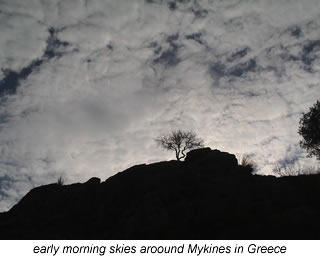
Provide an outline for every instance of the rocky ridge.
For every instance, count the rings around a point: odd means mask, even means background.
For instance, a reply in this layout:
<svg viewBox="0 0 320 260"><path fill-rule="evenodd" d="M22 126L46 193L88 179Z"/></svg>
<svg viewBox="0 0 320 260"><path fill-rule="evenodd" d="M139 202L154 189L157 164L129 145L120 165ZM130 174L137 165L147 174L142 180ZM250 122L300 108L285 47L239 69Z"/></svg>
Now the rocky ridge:
<svg viewBox="0 0 320 260"><path fill-rule="evenodd" d="M109 178L104 182L94 177L86 182L67 185L50 184L32 189L25 197L8 212L0 213L0 239L7 239L320 239L320 218L320 175L281 177L252 175L250 167L241 166L234 155L209 148L203 148L189 152L184 162L170 161L134 166Z"/></svg>

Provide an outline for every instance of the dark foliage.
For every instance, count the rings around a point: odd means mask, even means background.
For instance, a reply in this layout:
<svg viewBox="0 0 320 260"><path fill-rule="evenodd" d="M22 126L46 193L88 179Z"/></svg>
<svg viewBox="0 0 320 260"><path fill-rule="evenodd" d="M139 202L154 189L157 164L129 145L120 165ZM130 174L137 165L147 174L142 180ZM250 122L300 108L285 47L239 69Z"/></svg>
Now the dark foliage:
<svg viewBox="0 0 320 260"><path fill-rule="evenodd" d="M305 149L306 149L310 157L315 156L319 161L320 159L320 101L318 101L310 108L309 112L303 114L302 118L300 120L300 124L298 132L303 138L304 139L300 141L300 146Z"/></svg>

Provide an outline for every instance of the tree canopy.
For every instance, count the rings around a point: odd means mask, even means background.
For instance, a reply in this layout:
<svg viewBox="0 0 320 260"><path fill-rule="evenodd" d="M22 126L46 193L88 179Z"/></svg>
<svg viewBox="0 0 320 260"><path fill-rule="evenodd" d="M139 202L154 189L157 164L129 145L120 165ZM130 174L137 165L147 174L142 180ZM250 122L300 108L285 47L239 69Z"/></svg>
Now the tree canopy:
<svg viewBox="0 0 320 260"><path fill-rule="evenodd" d="M300 141L300 146L305 149L306 149L309 155L309 157L315 156L319 161L320 159L320 102L319 100L310 108L309 112L303 114L303 115L300 120L299 125L300 123L298 132L303 138L304 139Z"/></svg>

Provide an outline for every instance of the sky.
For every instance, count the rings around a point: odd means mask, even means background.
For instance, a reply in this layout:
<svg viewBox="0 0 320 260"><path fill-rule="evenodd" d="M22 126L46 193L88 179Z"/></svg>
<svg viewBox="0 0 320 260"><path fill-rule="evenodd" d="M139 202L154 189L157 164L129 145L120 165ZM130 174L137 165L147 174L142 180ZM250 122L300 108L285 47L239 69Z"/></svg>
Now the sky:
<svg viewBox="0 0 320 260"><path fill-rule="evenodd" d="M300 137L297 132L300 118L320 97L320 0L144 0L0 0L0 211L7 211L33 187L55 182L61 175L67 183L83 182L95 175L103 180L133 165L174 159L174 153L160 149L153 140L159 135L176 129L191 130L204 140L206 146L235 154L238 158L247 153L258 165L258 174L271 175L275 164L318 165L314 159L306 158L306 153L299 146Z"/></svg>

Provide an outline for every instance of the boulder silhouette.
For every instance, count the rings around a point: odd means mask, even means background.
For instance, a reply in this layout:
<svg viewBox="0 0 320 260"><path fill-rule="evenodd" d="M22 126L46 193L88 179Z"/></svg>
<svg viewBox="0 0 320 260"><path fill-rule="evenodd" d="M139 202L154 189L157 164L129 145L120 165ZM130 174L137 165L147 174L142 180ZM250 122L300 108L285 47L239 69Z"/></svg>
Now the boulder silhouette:
<svg viewBox="0 0 320 260"><path fill-rule="evenodd" d="M170 161L133 166L101 182L99 178L94 177L86 182L67 185L50 184L35 188L27 194L8 212L0 213L0 239L6 239L320 239L320 218L320 175L297 176L278 178L271 176L250 175L249 169L238 164L236 157L231 154L208 148L203 148L188 152L185 161Z"/></svg>
<svg viewBox="0 0 320 260"><path fill-rule="evenodd" d="M227 153L228 152L222 152L218 150L212 150L208 147L204 148L201 148L193 150L187 153L187 155L185 161L187 163L192 163L197 167L204 170L209 170L209 169L213 170L217 173L220 174L224 174L228 173L233 169L234 169L238 166L238 162L235 156L235 155Z"/></svg>

